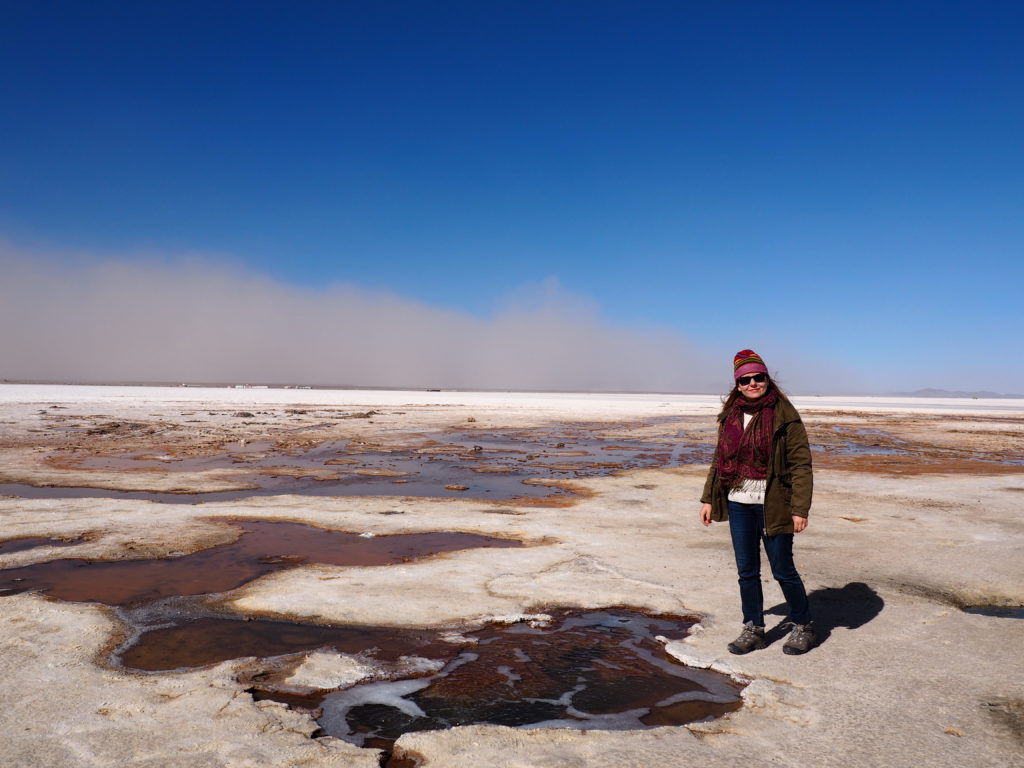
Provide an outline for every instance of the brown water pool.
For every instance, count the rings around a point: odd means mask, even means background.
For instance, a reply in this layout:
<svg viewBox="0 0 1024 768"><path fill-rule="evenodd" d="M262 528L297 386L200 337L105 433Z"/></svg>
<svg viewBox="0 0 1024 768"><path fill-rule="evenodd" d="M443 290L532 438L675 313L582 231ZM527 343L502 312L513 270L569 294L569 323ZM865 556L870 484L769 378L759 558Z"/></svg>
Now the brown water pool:
<svg viewBox="0 0 1024 768"><path fill-rule="evenodd" d="M245 519L223 522L239 529L240 534L236 541L178 557L138 560L60 559L17 568L0 570L0 594L35 590L65 601L126 605L176 596L216 593L234 589L263 575L309 563L348 566L383 566L463 549L486 547L521 547L521 541L460 532L433 532L374 536L319 528L301 523Z"/></svg>
<svg viewBox="0 0 1024 768"><path fill-rule="evenodd" d="M287 678L255 683L249 691L258 699L271 699L314 712L324 732L358 745L388 750L402 733L472 724L495 724L524 728L544 727L621 730L683 724L717 717L740 708L742 685L720 673L686 667L669 657L655 637L683 638L696 619L688 617L656 616L625 607L598 611L549 611L549 622L494 624L457 634L441 631L362 626L327 627L276 621L203 618L145 631L115 658L119 666L153 672L208 665L229 659L254 656L297 664L305 651L349 654L377 670L372 680L337 691L298 692L288 687Z"/></svg>

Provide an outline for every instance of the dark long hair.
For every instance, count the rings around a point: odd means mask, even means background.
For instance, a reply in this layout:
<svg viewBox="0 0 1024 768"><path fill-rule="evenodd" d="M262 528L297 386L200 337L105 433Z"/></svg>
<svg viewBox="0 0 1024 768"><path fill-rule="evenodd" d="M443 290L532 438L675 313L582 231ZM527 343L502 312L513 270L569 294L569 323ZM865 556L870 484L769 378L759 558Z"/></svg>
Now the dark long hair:
<svg viewBox="0 0 1024 768"><path fill-rule="evenodd" d="M734 384L732 390L722 398L722 410L720 411L719 418L724 417L729 411L735 403L737 399L743 397L740 391L738 384ZM788 400L787 397L772 377L768 374L768 386L763 396L766 396L772 392L776 392L780 398Z"/></svg>

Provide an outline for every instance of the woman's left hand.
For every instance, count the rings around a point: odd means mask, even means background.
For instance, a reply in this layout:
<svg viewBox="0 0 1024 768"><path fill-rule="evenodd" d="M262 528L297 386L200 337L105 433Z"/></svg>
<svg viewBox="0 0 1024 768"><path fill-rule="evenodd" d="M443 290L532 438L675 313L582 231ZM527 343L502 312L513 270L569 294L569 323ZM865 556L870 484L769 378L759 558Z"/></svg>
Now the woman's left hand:
<svg viewBox="0 0 1024 768"><path fill-rule="evenodd" d="M792 517L794 529L794 533L799 533L806 529L809 520L805 517L794 515Z"/></svg>

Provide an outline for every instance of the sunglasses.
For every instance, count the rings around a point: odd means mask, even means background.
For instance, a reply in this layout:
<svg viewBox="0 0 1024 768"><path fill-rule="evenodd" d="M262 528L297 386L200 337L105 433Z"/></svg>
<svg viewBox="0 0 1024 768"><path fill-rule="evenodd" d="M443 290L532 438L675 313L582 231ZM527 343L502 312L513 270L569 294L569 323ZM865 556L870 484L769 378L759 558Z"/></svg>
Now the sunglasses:
<svg viewBox="0 0 1024 768"><path fill-rule="evenodd" d="M737 384L742 387L748 386L752 382L763 383L768 379L767 374L761 373L739 377L737 380Z"/></svg>

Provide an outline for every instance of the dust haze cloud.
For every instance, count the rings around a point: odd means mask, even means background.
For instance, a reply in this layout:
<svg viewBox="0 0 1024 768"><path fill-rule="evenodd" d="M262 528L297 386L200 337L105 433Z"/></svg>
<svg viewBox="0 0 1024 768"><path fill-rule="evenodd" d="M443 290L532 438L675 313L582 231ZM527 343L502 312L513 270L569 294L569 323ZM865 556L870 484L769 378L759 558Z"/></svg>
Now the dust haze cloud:
<svg viewBox="0 0 1024 768"><path fill-rule="evenodd" d="M95 261L43 258L6 248L0 254L0 320L6 330L0 342L0 377L12 380L99 382L199 382L527 390L704 392L720 390L729 360L714 360L678 333L619 328L603 321L594 307L549 282L522 292L487 319L344 285L315 290L279 283L244 270L204 260Z"/></svg>

